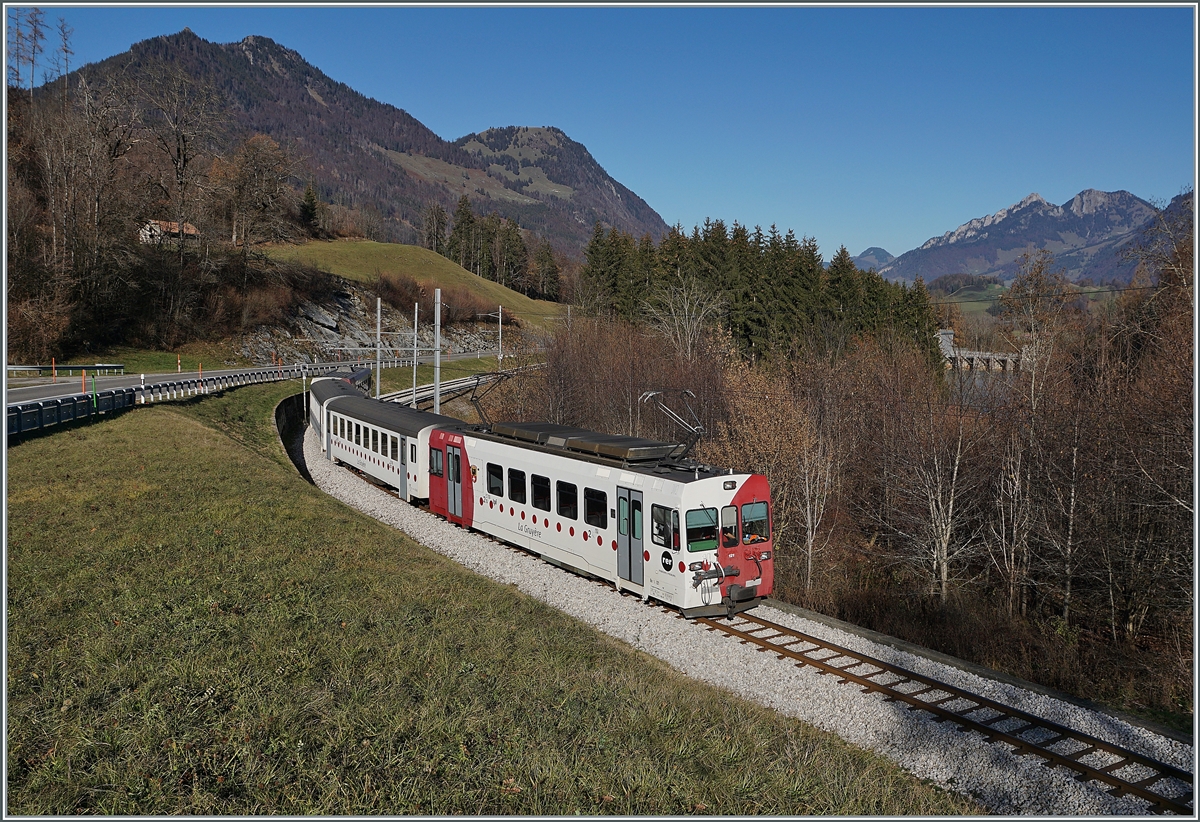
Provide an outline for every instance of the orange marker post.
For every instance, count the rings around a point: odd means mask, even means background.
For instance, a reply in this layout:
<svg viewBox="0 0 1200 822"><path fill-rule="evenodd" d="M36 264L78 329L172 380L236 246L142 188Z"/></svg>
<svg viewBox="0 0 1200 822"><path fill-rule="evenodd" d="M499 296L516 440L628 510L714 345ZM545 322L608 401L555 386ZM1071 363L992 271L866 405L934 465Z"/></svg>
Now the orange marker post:
<svg viewBox="0 0 1200 822"><path fill-rule="evenodd" d="M177 373L181 373L181 355L177 354Z"/></svg>
<svg viewBox="0 0 1200 822"><path fill-rule="evenodd" d="M86 369L82 369L81 386L81 393L87 393L86 382Z"/></svg>

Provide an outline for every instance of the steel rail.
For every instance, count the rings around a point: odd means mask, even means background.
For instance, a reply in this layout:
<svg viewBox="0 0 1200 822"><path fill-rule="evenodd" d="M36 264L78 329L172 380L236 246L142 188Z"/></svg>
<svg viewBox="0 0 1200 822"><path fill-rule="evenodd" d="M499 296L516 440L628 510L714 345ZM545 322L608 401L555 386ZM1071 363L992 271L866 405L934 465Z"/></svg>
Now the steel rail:
<svg viewBox="0 0 1200 822"><path fill-rule="evenodd" d="M988 743L1003 742L1014 747L1014 755L1035 755L1051 766L1061 766L1075 772L1079 781L1098 781L1109 786L1106 790L1115 797L1131 794L1148 801L1153 809L1193 817L1192 790L1180 796L1167 796L1148 789L1166 778L1193 785L1193 774L1097 738L916 673L743 612L730 624L714 618L698 618L695 622L735 638L803 666L811 665L821 673L835 674L841 683L853 682L868 692L881 693L887 701L898 701L934 715L937 722L949 720L962 729L980 732ZM1135 764L1155 771L1154 775L1130 781L1113 775ZM1117 761L1103 766L1090 766L1078 760L1099 751L1118 757ZM1081 749L1067 754L1049 748L1070 739L1085 746ZM1038 742L1020 736L1038 728L1051 735ZM941 706L960 700L971 703L972 707L955 710ZM968 715L984 710L996 712L998 716L974 720ZM1003 732L993 726L1015 719L1020 725ZM906 692L895 687L912 682L922 686L919 690ZM886 673L900 678L890 682L877 682L872 679ZM850 670L866 665L876 670L859 674ZM814 646L800 652L792 647L801 644ZM925 700L919 696L931 694L938 698ZM834 660L850 660L849 664L834 664Z"/></svg>
<svg viewBox="0 0 1200 822"><path fill-rule="evenodd" d="M834 674L842 685L851 681L867 692L880 693L886 701L897 701L934 715L936 723L948 720L963 730L977 731L990 743L1002 742L1013 747L1015 756L1034 755L1051 767L1060 766L1074 772L1078 781L1097 781L1109 786L1105 790L1116 797L1132 794L1148 802L1152 810L1194 817L1192 789L1174 797L1148 790L1157 783L1171 778L1191 787L1193 774L1081 732L900 667L744 612L735 617L736 623L701 616L694 621L710 630L739 639L744 644L756 645L758 651L772 651L781 659L791 659L801 667L811 665L822 674ZM1154 771L1152 775L1131 781L1112 775L1136 764ZM1118 757L1115 762L1095 767L1078 760L1099 751ZM1050 747L1068 740L1084 745L1071 753L1051 751ZM1050 737L1035 741L1019 736L1034 730L1049 731ZM998 715L980 721L967 716L983 710L993 711ZM992 727L1008 720L1017 720L1021 725L1005 731ZM523 553L537 554L483 534L487 539ZM953 710L942 706L959 700L974 704L967 708ZM885 684L871 679L887 672L900 678ZM913 692L899 691L896 686L912 683L922 686ZM850 670L865 665L876 669L868 673L855 673ZM946 695L928 701L918 698L925 694ZM800 644L813 646L801 652L789 647ZM676 610L663 606L664 610L683 618ZM849 664L833 664L834 660L850 659ZM597 584L609 589L609 582L596 580ZM808 654L827 652L825 656L817 658ZM767 636L758 635L769 630L774 632ZM746 625L758 626L747 630Z"/></svg>

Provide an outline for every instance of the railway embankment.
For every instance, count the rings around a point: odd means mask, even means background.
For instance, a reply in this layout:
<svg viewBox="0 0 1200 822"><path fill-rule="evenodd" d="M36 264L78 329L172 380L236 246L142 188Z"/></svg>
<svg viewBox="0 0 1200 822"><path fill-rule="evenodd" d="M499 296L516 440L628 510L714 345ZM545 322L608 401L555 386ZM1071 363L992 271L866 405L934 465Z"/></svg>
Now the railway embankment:
<svg viewBox="0 0 1200 822"><path fill-rule="evenodd" d="M1143 799L1108 794L1108 785L1077 780L1066 768L1046 768L1038 758L993 745L981 733L964 732L921 711L909 711L903 704L838 683L838 677L824 676L810 666L798 668L746 645L725 641L671 614L554 567L474 533L467 532L408 505L326 461L311 436L306 438L305 455L317 487L486 577L507 583L665 662L685 674L835 734L853 744L885 756L917 776L976 799L994 812L1023 815L1146 814L1149 807ZM763 615L879 659L899 659L906 668L1007 705L1019 705L1037 716L1190 773L1194 756L1193 747L1129 724L1107 714L1007 682L987 678L939 660L869 641L823 622L764 606ZM1169 787L1174 794L1191 787Z"/></svg>
<svg viewBox="0 0 1200 822"><path fill-rule="evenodd" d="M916 779L889 762L788 717L689 678L517 590L482 577L336 501L299 478L279 446L275 410L299 385L253 385L179 404L153 406L91 426L15 444L8 452L7 808L12 815L396 815L956 815L980 812L979 805Z"/></svg>

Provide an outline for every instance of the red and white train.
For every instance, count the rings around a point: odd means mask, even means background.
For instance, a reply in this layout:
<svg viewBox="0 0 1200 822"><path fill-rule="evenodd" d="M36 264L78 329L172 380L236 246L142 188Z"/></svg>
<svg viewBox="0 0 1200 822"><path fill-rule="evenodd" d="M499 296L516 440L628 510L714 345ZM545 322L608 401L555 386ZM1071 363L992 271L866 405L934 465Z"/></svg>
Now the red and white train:
<svg viewBox="0 0 1200 822"><path fill-rule="evenodd" d="M679 609L685 617L726 616L749 609L772 592L773 550L770 492L764 475L728 472L687 459L672 458L679 444L610 435L548 423L499 423L485 426L368 398L343 375L314 379L309 394L309 424L318 435L325 455L397 490L400 497L454 522L533 552L550 562Z"/></svg>

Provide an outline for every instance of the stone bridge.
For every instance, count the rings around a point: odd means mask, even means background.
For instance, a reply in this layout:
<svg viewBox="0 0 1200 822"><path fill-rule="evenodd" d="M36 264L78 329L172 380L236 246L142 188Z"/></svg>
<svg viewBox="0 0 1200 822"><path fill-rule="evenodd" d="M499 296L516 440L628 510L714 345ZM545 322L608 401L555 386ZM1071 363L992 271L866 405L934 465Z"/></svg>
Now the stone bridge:
<svg viewBox="0 0 1200 822"><path fill-rule="evenodd" d="M1021 354L995 352L973 351L961 348L954 344L954 331L950 329L938 330L939 347L945 359L947 369L960 369L986 371L1016 371L1020 369Z"/></svg>

